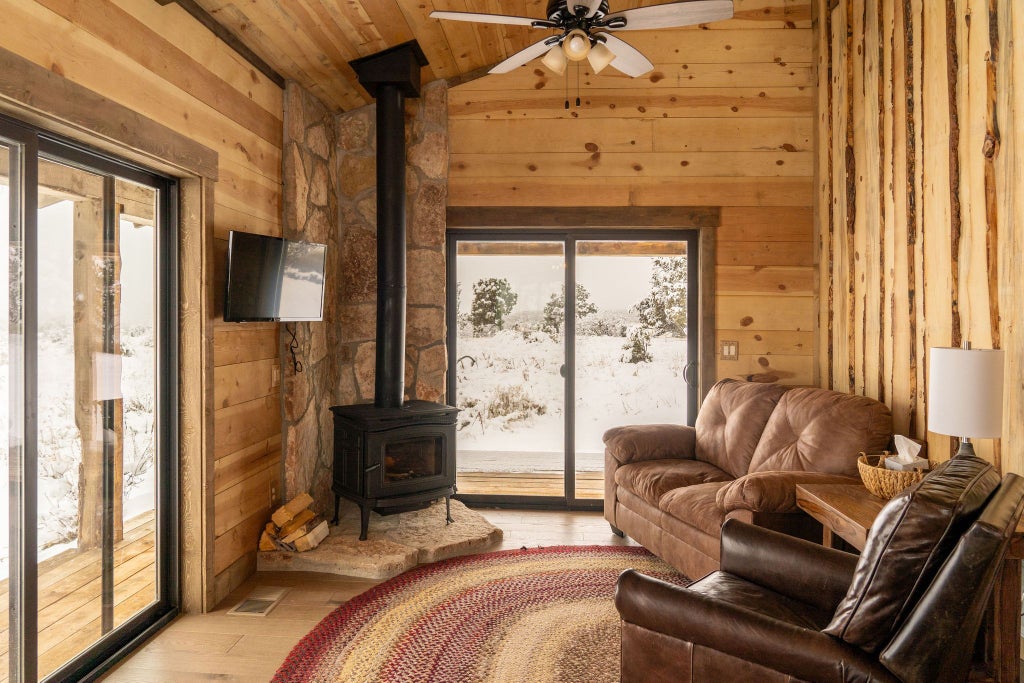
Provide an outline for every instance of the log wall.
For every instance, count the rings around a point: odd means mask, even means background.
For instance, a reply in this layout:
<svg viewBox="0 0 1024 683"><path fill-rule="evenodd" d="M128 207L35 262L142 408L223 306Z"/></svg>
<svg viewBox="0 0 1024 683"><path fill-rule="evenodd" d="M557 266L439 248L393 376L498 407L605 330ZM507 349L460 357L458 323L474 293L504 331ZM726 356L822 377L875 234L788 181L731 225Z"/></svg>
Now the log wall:
<svg viewBox="0 0 1024 683"><path fill-rule="evenodd" d="M604 207L721 206L721 227L717 229L716 285L718 338L739 341L739 361L717 361L716 377L740 377L796 384L816 384L813 231L813 133L815 98L810 0L736 0L736 18L702 28L632 32L622 36L652 59L654 71L633 80L609 69L595 77L586 66L579 71L580 108L575 107L576 73L571 67L565 77L554 76L536 62L503 75L489 75L452 88L449 94L451 155L449 207L519 206L586 207L599 214ZM567 81L570 110L564 109Z"/></svg>
<svg viewBox="0 0 1024 683"><path fill-rule="evenodd" d="M1013 83L1023 72L1024 9L1014 0L814 0L818 91L816 203L820 291L818 356L821 385L878 398L892 406L897 432L928 439L933 458L946 459L951 439L926 432L929 347L958 345L966 338L977 348L1004 348L1007 353L1004 426L1002 442L979 441L977 450L1005 471L1024 472L1024 406L1021 272L1024 229L1016 203L1023 185L1024 131L1015 119L1024 99L1024 87Z"/></svg>
<svg viewBox="0 0 1024 683"><path fill-rule="evenodd" d="M222 266L228 230L237 229L280 236L282 91L178 7L137 0L0 0L0 46L203 144L219 154L219 180L214 186L215 265ZM205 602L216 602L254 570L255 544L280 485L281 406L277 375L279 339L278 325L228 325L217 319L212 327L214 403L212 452L206 453L207 463L212 459L213 515L206 511L214 532L211 586ZM211 277L219 315L223 277ZM191 278L204 279L198 269Z"/></svg>

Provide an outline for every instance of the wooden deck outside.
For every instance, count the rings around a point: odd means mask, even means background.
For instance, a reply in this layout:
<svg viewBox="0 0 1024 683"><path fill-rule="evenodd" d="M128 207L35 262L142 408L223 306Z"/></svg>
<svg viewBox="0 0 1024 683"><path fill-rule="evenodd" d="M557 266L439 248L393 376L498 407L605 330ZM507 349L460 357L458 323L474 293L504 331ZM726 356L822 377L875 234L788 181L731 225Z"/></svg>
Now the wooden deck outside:
<svg viewBox="0 0 1024 683"><path fill-rule="evenodd" d="M39 563L38 595L39 643L39 677L44 677L81 652L101 636L101 559L99 549L81 552L69 550ZM114 622L115 628L156 599L155 544L155 514L151 511L125 521L124 539L114 547ZM0 682L8 681L8 580L0 581L0 608L4 614L0 629Z"/></svg>
<svg viewBox="0 0 1024 683"><path fill-rule="evenodd" d="M564 479L562 473L550 472L518 472L514 473L502 472L457 472L457 484L459 493L478 495L527 495L560 497L564 495ZM586 499L601 499L603 495L603 472L577 472L576 477L576 497Z"/></svg>

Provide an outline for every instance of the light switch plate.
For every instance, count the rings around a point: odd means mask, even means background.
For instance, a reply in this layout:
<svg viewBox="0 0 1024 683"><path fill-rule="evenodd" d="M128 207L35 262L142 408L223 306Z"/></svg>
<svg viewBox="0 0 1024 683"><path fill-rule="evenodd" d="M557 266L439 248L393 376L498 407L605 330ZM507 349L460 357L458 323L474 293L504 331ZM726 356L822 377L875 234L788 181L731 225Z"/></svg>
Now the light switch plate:
<svg viewBox="0 0 1024 683"><path fill-rule="evenodd" d="M721 340L720 343L720 356L721 360L738 360L739 353L738 352L738 341Z"/></svg>

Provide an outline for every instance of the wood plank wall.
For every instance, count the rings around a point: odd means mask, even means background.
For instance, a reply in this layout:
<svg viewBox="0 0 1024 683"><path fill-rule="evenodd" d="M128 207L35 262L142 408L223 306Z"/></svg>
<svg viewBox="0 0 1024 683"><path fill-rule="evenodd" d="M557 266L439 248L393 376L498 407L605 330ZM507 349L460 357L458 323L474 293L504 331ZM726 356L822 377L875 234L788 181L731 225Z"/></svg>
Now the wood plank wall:
<svg viewBox="0 0 1024 683"><path fill-rule="evenodd" d="M280 236L282 91L175 5L163 7L153 1L129 0L0 0L0 45L79 84L218 151L220 180L215 186L214 220L218 262L222 261L230 228ZM229 325L217 320L214 326L214 452L206 455L214 461L214 515L207 522L215 527L213 562L216 577L210 597L215 603L254 570L257 532L269 515L272 490L280 491L280 397L275 384L279 339L276 325ZM213 276L214 287L222 286L223 279Z"/></svg>
<svg viewBox="0 0 1024 683"><path fill-rule="evenodd" d="M815 97L810 0L736 0L736 19L699 28L634 32L623 36L655 62L654 72L634 80L608 70L595 77L587 68L580 69L581 108L564 109L566 78L554 76L536 62L505 75L489 75L449 90L451 156L448 206L579 206L600 207L721 206L723 219L717 235L717 335L739 343L739 361L718 361L717 377L751 377L793 384L816 384L813 234L813 134ZM576 73L567 70L570 100L576 97Z"/></svg>
<svg viewBox="0 0 1024 683"><path fill-rule="evenodd" d="M1024 131L1016 121L1024 91L1018 77L1024 74L1024 39L1024 8L1015 0L850 0L838 3L814 0L819 96L817 175L818 250L821 303L819 311L821 385L875 397L892 406L897 431L921 438L926 435L927 351L932 346L957 346L966 338L977 348L1003 348L1007 352L1003 441L979 441L978 451L1007 471L1024 472L1024 401L1021 273L1024 230L1016 200L1023 196ZM950 438L927 434L933 458L946 459Z"/></svg>

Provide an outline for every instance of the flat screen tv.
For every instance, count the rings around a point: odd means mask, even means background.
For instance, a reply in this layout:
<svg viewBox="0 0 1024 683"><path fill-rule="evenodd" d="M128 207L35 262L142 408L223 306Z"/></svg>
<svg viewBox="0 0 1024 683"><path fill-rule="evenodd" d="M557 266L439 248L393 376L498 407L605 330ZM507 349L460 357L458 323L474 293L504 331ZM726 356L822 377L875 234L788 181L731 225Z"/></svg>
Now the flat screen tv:
<svg viewBox="0 0 1024 683"><path fill-rule="evenodd" d="M230 322L277 321L322 321L326 245L284 239L231 230L229 236L228 257L224 320Z"/></svg>

